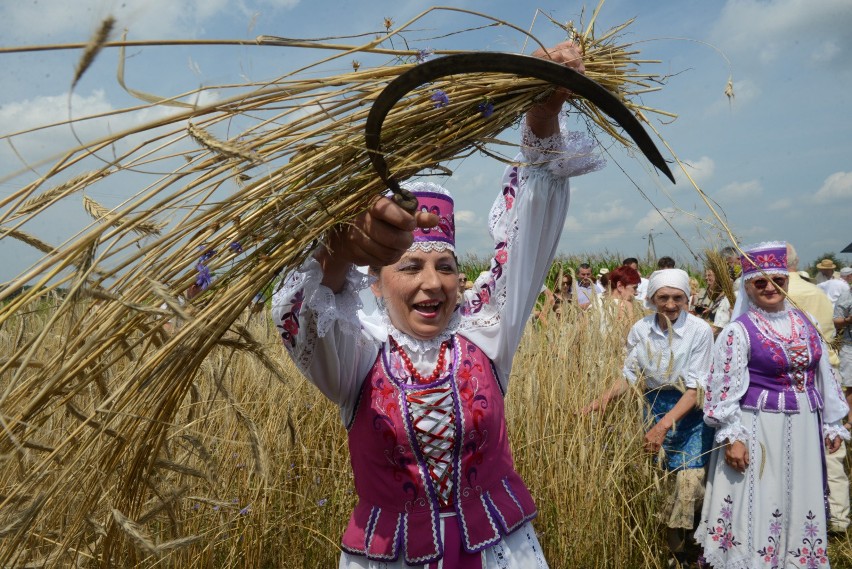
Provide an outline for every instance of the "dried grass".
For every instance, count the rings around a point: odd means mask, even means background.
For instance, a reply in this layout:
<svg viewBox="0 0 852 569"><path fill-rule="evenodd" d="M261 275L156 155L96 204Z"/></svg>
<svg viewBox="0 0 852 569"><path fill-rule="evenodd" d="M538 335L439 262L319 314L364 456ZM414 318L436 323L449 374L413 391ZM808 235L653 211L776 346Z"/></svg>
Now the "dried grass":
<svg viewBox="0 0 852 569"><path fill-rule="evenodd" d="M0 363L0 454L8 465L0 481L0 513L39 495L25 515L3 520L0 566L63 566L84 561L106 566L144 566L149 555L169 556L174 564L233 566L241 556L283 566L265 547L272 538L281 551L301 553L309 566L327 566L351 500L345 446L333 411L308 412L306 405L320 405L288 363L267 349L275 336L268 323L250 334L240 321L258 291L268 286L282 269L295 267L331 226L349 220L385 191L364 153L363 128L370 102L388 82L414 65L415 50L386 48L386 41L403 33L416 19L362 46L306 43L333 51L330 60L368 54L389 56L387 64L328 77L305 79L301 70L262 84L208 86L194 93L160 96L131 91L149 104L177 107L175 115L73 148L47 172L0 202L0 234L19 239L45 255L0 292L0 330L17 330L5 345ZM608 516L616 509L624 515L614 522L617 539L601 547L629 549L628 555L606 550L622 559L654 558L654 538L645 515L649 470L622 484L624 461L612 452L628 443L633 424L614 430L573 417L569 385L610 378L615 367L574 330L541 330L557 349L558 371L540 336L522 346L519 368L529 374L514 386L512 415L522 471L536 479L547 541L558 556L584 538L568 521L592 511ZM391 171L403 179L492 142L549 88L540 81L490 74L446 78L411 92L388 116L382 136ZM640 116L654 111L635 102L636 95L658 88L658 78L637 68L643 63L630 43L619 43L624 26L596 37L593 20L584 30L564 29L584 47L587 75L615 92ZM101 188L130 181L140 190L114 208L83 198L95 222L56 248L18 228L79 191L93 196ZM77 82L101 50L128 44L107 42L111 26L107 20L85 49L73 81ZM217 277L210 289L186 303L178 299L197 278L201 255L215 251L204 263ZM597 110L579 99L571 105L622 143L628 143ZM188 485L199 498L163 499L170 505L151 515L152 499ZM182 100L207 89L228 95L207 106L186 105ZM606 492L572 481L596 467ZM429 97L437 89L447 92L451 104L437 110ZM568 495L581 498L582 509L563 519ZM70 294L49 306L42 296L64 287ZM486 118L476 108L487 97L494 102L494 114ZM554 403L540 413L525 412L543 399ZM127 144L118 155L100 156L119 141ZM263 43L299 47L299 42L262 38ZM313 484L307 477L334 477L334 485ZM335 507L318 509L318 488ZM15 290L31 282L36 286L13 298ZM173 334L163 329L172 315L176 324ZM291 463L304 477L289 480ZM270 538L268 528L287 528ZM231 127L249 124L234 136ZM205 520L193 516L203 508Z"/></svg>

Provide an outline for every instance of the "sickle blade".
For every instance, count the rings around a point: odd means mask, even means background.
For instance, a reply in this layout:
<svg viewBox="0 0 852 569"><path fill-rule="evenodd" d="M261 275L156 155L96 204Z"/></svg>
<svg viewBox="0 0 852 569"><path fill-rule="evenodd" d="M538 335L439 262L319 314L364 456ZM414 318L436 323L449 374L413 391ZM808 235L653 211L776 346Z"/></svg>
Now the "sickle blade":
<svg viewBox="0 0 852 569"><path fill-rule="evenodd" d="M395 104L413 89L425 83L449 75L492 72L512 74L540 79L565 88L586 99L615 121L633 140L648 160L674 183L674 178L659 150L633 113L615 95L593 80L561 64L535 57L513 54L489 52L448 55L419 64L392 80L374 102L365 124L365 140L371 161L379 176L394 190L398 186L389 173L387 164L381 151L381 130L384 119Z"/></svg>

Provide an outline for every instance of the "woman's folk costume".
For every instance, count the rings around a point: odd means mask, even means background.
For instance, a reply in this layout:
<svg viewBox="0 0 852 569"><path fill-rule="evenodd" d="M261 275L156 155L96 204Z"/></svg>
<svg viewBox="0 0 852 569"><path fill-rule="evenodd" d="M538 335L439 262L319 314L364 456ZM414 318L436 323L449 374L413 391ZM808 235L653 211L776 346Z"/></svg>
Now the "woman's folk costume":
<svg viewBox="0 0 852 569"><path fill-rule="evenodd" d="M541 141L525 129L521 155L515 160L526 165L509 167L503 177L501 191L490 212L489 228L496 245L489 272L481 276L451 319L446 330L431 340L418 340L397 329L382 308L372 316L363 315L358 294L370 281L353 267L343 291L336 295L320 284L323 272L312 257L287 277L273 300L273 316L286 348L305 376L338 406L347 431L358 502L343 535L340 567L438 567L498 567L525 568L548 567L530 522L536 515L535 503L514 467L506 431L504 399L516 350L553 257L569 203L569 178L599 169L603 164L588 137L568 132ZM420 182L406 185L418 198L420 208L437 213L442 222L435 228L415 230L414 250L454 250L453 201L439 185Z"/></svg>
<svg viewBox="0 0 852 569"><path fill-rule="evenodd" d="M696 539L704 548L705 557L713 567L733 569L758 568L827 567L825 438L850 438L842 423L849 411L828 360L827 348L809 317L785 301L783 310L769 313L752 304L745 291L745 281L762 276L787 275L785 243L768 243L747 249L741 260L743 269L740 290L731 323L723 329L716 341L713 368L705 403L705 422L717 428L715 439L719 446L713 451L709 466L706 498ZM742 441L749 451L749 464L743 473L725 463L725 442Z"/></svg>

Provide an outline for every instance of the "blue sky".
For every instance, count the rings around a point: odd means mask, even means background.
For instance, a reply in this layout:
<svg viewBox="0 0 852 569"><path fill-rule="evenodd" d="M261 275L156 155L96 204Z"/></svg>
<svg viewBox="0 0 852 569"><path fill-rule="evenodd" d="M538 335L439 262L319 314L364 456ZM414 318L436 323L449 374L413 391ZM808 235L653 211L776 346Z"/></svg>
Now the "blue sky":
<svg viewBox="0 0 852 569"><path fill-rule="evenodd" d="M795 244L803 261L809 263L825 251L839 251L852 241L852 33L852 0L654 0L606 0L598 20L599 33L634 17L625 38L638 43L643 59L661 60L648 69L671 77L661 91L644 95L643 103L678 114L676 121L654 124L703 190L713 199L742 244L783 238ZM250 39L262 34L304 39L381 32L386 16L401 24L429 7L428 3L310 0L38 0L19 0L0 3L0 36L3 46L85 42L105 16L112 14L131 39ZM608 169L577 179L572 185L572 202L559 250L565 254L608 253L623 256L645 256L651 234L657 253L696 265L690 253L727 244L725 235L691 187L682 181L675 186L655 175L641 158L631 156L602 137L602 143L612 155ZM270 47L202 47L140 48L128 50L126 78L131 87L161 94L179 93L204 85L268 79L328 54L315 51ZM43 51L25 54L1 54L0 133L5 134L69 117L69 87L80 52ZM487 207L498 189L501 166L485 156L449 164L455 175L440 181L454 192L457 203L458 249L463 252L488 254ZM405 37L419 48L470 49L521 52L524 36L506 27L438 37L482 24L481 20L454 12L436 12L415 25ZM67 126L14 139L14 152L5 140L0 146L0 200L47 169L38 162L75 144ZM536 7L560 21L579 21L583 5L550 0L538 3L472 0L452 5L482 12L531 30L546 44L563 40L556 27L534 12ZM103 52L73 91L70 110L74 117L136 104L116 83L117 51ZM88 221L78 200L24 229L51 243L61 243ZM151 110L77 125L76 136L86 140L158 117L163 111ZM27 248L5 238L0 245L0 281L10 280L38 258ZM115 206L130 193L128 187L110 186L91 193L98 202ZM724 91L732 77L735 97L729 100ZM15 178L10 175L27 167L31 172Z"/></svg>

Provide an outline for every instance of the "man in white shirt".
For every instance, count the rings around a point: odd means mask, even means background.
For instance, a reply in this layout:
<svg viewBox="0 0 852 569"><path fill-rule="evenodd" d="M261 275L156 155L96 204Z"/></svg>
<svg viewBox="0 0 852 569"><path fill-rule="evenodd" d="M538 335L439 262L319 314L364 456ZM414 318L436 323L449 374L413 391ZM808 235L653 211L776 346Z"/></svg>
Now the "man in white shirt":
<svg viewBox="0 0 852 569"><path fill-rule="evenodd" d="M839 298L844 292L849 292L849 285L846 280L839 276L835 278L831 278L817 285L828 297L834 306Z"/></svg>
<svg viewBox="0 0 852 569"><path fill-rule="evenodd" d="M588 309L591 305L599 300L599 296L603 291L598 289L598 285L593 281L591 266L587 263L583 263L579 265L577 275L578 279L577 294L577 298L578 306L582 309Z"/></svg>

